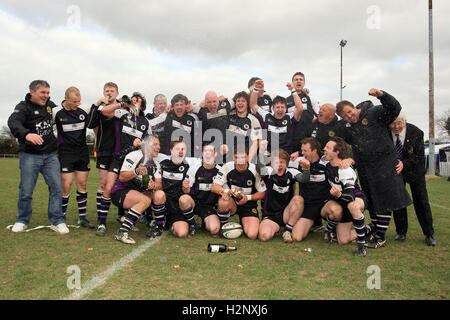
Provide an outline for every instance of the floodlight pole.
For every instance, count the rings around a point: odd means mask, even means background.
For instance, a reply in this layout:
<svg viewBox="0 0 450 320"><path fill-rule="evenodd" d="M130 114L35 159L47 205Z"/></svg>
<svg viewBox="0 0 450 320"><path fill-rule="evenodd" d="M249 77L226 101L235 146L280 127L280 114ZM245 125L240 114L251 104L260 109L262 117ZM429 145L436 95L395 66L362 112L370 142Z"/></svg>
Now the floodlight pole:
<svg viewBox="0 0 450 320"><path fill-rule="evenodd" d="M433 34L432 11L432 0L429 0L429 37L429 171L429 175L435 175L435 143L434 120L434 71L433 48Z"/></svg>

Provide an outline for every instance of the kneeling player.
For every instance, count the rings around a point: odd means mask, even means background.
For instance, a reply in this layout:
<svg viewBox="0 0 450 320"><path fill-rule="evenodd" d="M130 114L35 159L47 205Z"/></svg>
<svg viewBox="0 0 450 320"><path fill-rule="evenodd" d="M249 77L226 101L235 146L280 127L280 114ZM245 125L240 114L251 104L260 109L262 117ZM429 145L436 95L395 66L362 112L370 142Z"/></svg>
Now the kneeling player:
<svg viewBox="0 0 450 320"><path fill-rule="evenodd" d="M314 224L314 223L320 216L321 210L327 200L330 199L329 189L329 185L325 177L326 160L322 159L320 153L321 147L319 142L315 138L309 137L302 140L301 151L304 158L298 158L290 163L289 165L297 168L302 171L309 167L310 177L309 181L301 182L299 186L299 193L304 200L304 207L301 213L301 217L293 227L292 236L294 241L301 241L306 238ZM302 164L306 159L310 166Z"/></svg>
<svg viewBox="0 0 450 320"><path fill-rule="evenodd" d="M213 145L209 144L202 147L202 161L198 159L197 163L192 165L189 170L189 179L191 186L191 193L195 201L194 213L201 217L204 227L213 235L217 234L220 230L221 226L221 222L227 222L228 217L223 218L218 216L217 209L218 195L210 191L213 181L213 180L221 168L221 166L215 164L216 151Z"/></svg>
<svg viewBox="0 0 450 320"><path fill-rule="evenodd" d="M194 217L195 202L190 195L190 182L188 176L190 165L185 159L187 148L185 141L172 141L170 147L171 157L160 162L163 189L166 194L167 200L165 205L167 210L168 226L172 228L174 235L180 238L190 237L195 234L196 223Z"/></svg>
<svg viewBox="0 0 450 320"><path fill-rule="evenodd" d="M234 161L224 164L213 181L212 191L220 196L218 203L218 213L220 217L228 217L231 215L238 214L245 234L249 239L253 240L257 238L259 227L259 216L257 208L257 201L264 198L266 187L260 176L257 172L254 164L249 162L249 154L248 147L245 145L245 151L238 150L238 148L234 148Z"/></svg>
<svg viewBox="0 0 450 320"><path fill-rule="evenodd" d="M338 137L334 137L328 142L324 148L325 159L329 161L326 166L326 176L331 188L330 193L335 199L329 200L322 209L321 215L332 221L339 221L336 228L338 243L342 245L351 242L357 238L358 247L355 256L366 256L365 244L366 230L364 223L364 217L363 213L366 205L362 194L355 195L355 187L357 184L357 177L355 171L350 167L346 169L340 169L339 166L347 153L348 146L342 138ZM350 229L353 225L355 230Z"/></svg>
<svg viewBox="0 0 450 320"><path fill-rule="evenodd" d="M114 185L111 192L112 196L112 201L118 208L129 209L124 218L120 228L115 235L115 239L128 244L133 244L136 242L129 236L129 232L140 217L151 204L153 198L154 205L160 205L165 203L165 193L161 190L162 184L159 167L151 157L151 142L152 138L148 136L141 145L141 150L137 150L130 153L124 159L119 176Z"/></svg>
<svg viewBox="0 0 450 320"><path fill-rule="evenodd" d="M266 195L261 203L263 220L260 225L258 238L262 241L267 241L273 238L275 233L279 231L281 226L285 226L285 231L283 235L284 242L293 242L291 233L294 226L300 217L304 206L304 201L302 197L298 195L294 196L295 181L304 182L309 181L309 161L305 160L301 160L301 164L305 169L302 173L296 169L287 167L291 156L285 151L281 149L276 156L277 152L273 152L271 167L263 168L265 175L262 175L267 187Z"/></svg>

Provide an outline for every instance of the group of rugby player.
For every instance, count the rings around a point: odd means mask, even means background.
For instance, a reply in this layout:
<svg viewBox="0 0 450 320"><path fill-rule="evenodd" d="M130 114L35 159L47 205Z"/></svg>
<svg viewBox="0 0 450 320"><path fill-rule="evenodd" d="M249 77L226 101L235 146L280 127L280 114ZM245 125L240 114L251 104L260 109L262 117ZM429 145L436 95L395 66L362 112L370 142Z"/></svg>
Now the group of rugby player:
<svg viewBox="0 0 450 320"><path fill-rule="evenodd" d="M165 228L180 238L193 236L197 228L195 214L200 217L203 228L215 236L232 215L237 214L245 235L250 239L271 240L283 227L282 239L286 242L301 241L313 230L322 230L322 219L327 221L323 236L326 243L346 244L356 240L357 244L356 256L366 256L366 247L379 248L378 242L373 240L373 225L365 225L363 212L368 206L368 200L358 185L351 148L339 135L346 126L346 118L339 120L333 104L321 105L310 97L308 89L304 88L305 78L301 72L296 72L287 86L291 94L286 98L279 96L273 98L265 92L263 79L250 78L247 91L238 92L231 101L209 90L199 105L193 104L182 94L174 95L169 105L165 96L160 94L155 97L153 110L148 112L146 98L136 91L128 102L120 98L118 86L111 82L105 84L102 97L88 110L81 108L81 94L74 86L68 89L61 108L68 116L56 114L63 189L63 209L65 213L72 181L72 173L75 172L80 226L95 229L86 217L86 184L89 168L87 149L83 145L87 128L93 129L96 135L96 157L99 179L97 198L98 224L96 234L102 236L106 234L106 222L111 203L119 208L117 219L121 225L114 238L128 244L135 244L129 232L136 229L136 221L144 222L149 229L146 235L151 238L160 236ZM380 97L384 92L372 88L370 95ZM61 119L72 120L63 124Z"/></svg>

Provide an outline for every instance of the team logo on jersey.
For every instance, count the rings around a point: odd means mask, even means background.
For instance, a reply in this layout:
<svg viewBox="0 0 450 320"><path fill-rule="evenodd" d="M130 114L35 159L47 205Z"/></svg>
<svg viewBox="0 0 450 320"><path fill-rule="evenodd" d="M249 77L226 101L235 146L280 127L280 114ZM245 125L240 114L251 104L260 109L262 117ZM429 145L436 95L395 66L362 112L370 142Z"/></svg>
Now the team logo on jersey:
<svg viewBox="0 0 450 320"><path fill-rule="evenodd" d="M187 125L191 126L192 125L192 121L190 120L188 120L187 123Z"/></svg>
<svg viewBox="0 0 450 320"><path fill-rule="evenodd" d="M307 98L305 97L303 97L302 100L302 102L307 102Z"/></svg>
<svg viewBox="0 0 450 320"><path fill-rule="evenodd" d="M252 180L247 180L247 186L252 186L253 183Z"/></svg>
<svg viewBox="0 0 450 320"><path fill-rule="evenodd" d="M224 107L226 106L226 102L225 101L221 103L221 106Z"/></svg>
<svg viewBox="0 0 450 320"><path fill-rule="evenodd" d="M49 107L48 105L46 109L48 113L52 113L52 110L50 106Z"/></svg>
<svg viewBox="0 0 450 320"><path fill-rule="evenodd" d="M286 125L287 124L287 120L283 120L282 123L282 125Z"/></svg>
<svg viewBox="0 0 450 320"><path fill-rule="evenodd" d="M410 155L413 154L414 151L412 146L408 151L408 152Z"/></svg>
<svg viewBox="0 0 450 320"><path fill-rule="evenodd" d="M179 169L180 172L183 172L184 170L184 166L180 166Z"/></svg>
<svg viewBox="0 0 450 320"><path fill-rule="evenodd" d="M250 126L248 124L244 124L244 126L243 126L245 130L248 130Z"/></svg>
<svg viewBox="0 0 450 320"><path fill-rule="evenodd" d="M365 118L361 121L362 124L366 126L368 124L368 120L369 119Z"/></svg>
<svg viewBox="0 0 450 320"><path fill-rule="evenodd" d="M335 136L335 132L333 131L329 131L328 134L330 137L334 137Z"/></svg>
<svg viewBox="0 0 450 320"><path fill-rule="evenodd" d="M84 115L80 115L79 118L82 122L83 121L85 120L85 116Z"/></svg>
<svg viewBox="0 0 450 320"><path fill-rule="evenodd" d="M264 99L265 106L266 105L270 104L268 103L270 102L266 99Z"/></svg>
<svg viewBox="0 0 450 320"><path fill-rule="evenodd" d="M257 209L253 208L251 211L253 212L251 213L257 214Z"/></svg>
<svg viewBox="0 0 450 320"><path fill-rule="evenodd" d="M145 131L146 127L145 125L141 125L141 127L140 127L142 131Z"/></svg>

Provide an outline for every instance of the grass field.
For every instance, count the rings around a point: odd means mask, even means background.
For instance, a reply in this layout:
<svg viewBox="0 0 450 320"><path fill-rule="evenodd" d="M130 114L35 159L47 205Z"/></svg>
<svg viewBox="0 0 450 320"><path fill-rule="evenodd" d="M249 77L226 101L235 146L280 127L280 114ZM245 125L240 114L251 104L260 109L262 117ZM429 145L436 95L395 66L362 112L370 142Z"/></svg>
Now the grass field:
<svg viewBox="0 0 450 320"><path fill-rule="evenodd" d="M115 221L117 209L112 206L108 218L108 231L106 237L98 238L93 230L71 228L68 235L59 235L48 229L43 229L15 235L5 227L14 223L17 212L17 203L19 172L17 159L1 159L0 164L0 181L2 188L0 195L0 217L2 222L0 234L0 299L62 299L70 297L74 290L67 287L68 278L73 274L66 271L69 266L79 266L82 292L78 298L85 299L252 299L289 300L322 299L448 299L450 291L449 258L450 184L446 178L434 178L427 181L434 222L435 234L438 244L435 248L426 246L422 232L415 216L413 207L409 207L409 228L406 243L397 243L394 239L395 233L393 220L388 231L386 247L369 251L365 258L354 258L355 243L345 246L323 244L321 233L312 233L302 243L284 244L279 234L270 242L251 241L244 237L234 240L213 238L200 229L192 239L178 239L167 233L158 241L146 239L144 226L138 223L140 231L131 234L137 242L133 247L114 240L113 236L120 225ZM33 215L29 228L49 224L47 217L48 189L40 176L34 195L33 204ZM91 171L88 186L88 220L96 222L95 195L97 188L97 173L95 168ZM381 273L381 289L368 289L366 284L369 276L366 269L372 265L379 266ZM238 247L238 251L218 254L208 253L206 249L208 243L224 243ZM67 215L67 224L76 224L77 216L75 193L73 188ZM105 281L97 286L100 275L107 270L111 271ZM125 265L121 259L133 254L135 258ZM304 248L311 248L312 252L305 252ZM139 255L135 254L137 249L143 252Z"/></svg>

